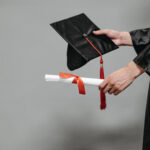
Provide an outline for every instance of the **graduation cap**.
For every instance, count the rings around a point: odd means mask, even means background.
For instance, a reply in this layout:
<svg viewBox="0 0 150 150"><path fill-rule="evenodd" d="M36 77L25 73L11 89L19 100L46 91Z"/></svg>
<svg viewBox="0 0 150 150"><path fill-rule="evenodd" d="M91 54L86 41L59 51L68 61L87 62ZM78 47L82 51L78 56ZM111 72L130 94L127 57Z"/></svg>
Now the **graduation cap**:
<svg viewBox="0 0 150 150"><path fill-rule="evenodd" d="M74 70L79 68L81 67L91 60L99 56L100 56L100 65L101 63L100 72L100 79L104 79L103 59L102 55L118 48L118 46L113 43L113 41L106 36L104 35L95 35L94 36L93 31L98 30L100 29L83 13L78 15L50 24L58 33L68 44L67 51L67 65L70 70ZM101 91L100 90L101 100L101 109L104 109L106 106L105 98L105 94Z"/></svg>

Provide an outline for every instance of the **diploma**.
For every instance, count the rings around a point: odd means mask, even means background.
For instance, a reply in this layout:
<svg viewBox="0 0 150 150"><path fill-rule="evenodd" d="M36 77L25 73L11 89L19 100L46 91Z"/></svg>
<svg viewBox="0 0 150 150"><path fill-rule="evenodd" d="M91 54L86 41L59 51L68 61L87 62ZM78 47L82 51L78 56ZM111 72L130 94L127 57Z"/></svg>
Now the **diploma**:
<svg viewBox="0 0 150 150"><path fill-rule="evenodd" d="M45 77L45 81L60 82L68 83L72 83L74 79L74 77L64 78L62 78L58 75L50 75L46 74ZM103 82L103 79L89 78L84 77L80 77L85 85L98 86Z"/></svg>

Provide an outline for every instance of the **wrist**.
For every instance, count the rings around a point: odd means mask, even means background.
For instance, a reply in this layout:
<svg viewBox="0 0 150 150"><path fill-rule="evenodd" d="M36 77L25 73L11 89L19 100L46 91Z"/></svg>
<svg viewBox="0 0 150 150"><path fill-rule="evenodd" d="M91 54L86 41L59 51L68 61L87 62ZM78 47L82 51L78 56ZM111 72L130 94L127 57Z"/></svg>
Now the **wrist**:
<svg viewBox="0 0 150 150"><path fill-rule="evenodd" d="M129 32L120 32L120 36L122 43L121 41L122 45L130 46L133 46L132 40Z"/></svg>
<svg viewBox="0 0 150 150"><path fill-rule="evenodd" d="M134 62L133 61L131 62L127 65L125 67L131 74L133 78L136 78L140 75L145 72L145 70Z"/></svg>

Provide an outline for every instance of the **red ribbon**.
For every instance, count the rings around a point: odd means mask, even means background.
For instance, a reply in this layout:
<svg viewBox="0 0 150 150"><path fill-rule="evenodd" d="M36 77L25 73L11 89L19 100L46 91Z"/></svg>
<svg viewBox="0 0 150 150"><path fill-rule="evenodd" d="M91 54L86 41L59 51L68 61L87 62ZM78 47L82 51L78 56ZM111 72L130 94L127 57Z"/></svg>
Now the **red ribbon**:
<svg viewBox="0 0 150 150"><path fill-rule="evenodd" d="M74 77L73 81L71 82L78 85L78 87L79 93L85 95L86 94L85 89L85 87L83 81L79 76L68 73L64 73L60 72L59 75L61 78L67 78Z"/></svg>

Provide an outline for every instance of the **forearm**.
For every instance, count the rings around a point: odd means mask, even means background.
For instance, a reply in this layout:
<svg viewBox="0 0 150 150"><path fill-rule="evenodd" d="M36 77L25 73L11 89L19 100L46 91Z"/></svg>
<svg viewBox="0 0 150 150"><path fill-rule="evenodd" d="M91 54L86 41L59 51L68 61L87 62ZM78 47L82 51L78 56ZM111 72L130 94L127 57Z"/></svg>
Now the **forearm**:
<svg viewBox="0 0 150 150"><path fill-rule="evenodd" d="M134 62L133 60L132 62L131 62L127 65L124 67L130 72L132 72L133 78L136 78L140 75L145 72L145 70ZM122 45L131 46L133 46L132 40L131 36L129 32L120 32L121 39L122 43Z"/></svg>
<svg viewBox="0 0 150 150"><path fill-rule="evenodd" d="M141 74L145 72L145 70L134 62L133 60L132 62L131 62L124 67L128 70L129 74L130 72L131 74L134 79L141 75Z"/></svg>
<svg viewBox="0 0 150 150"><path fill-rule="evenodd" d="M128 46L133 46L133 45L130 33L128 32L120 32L120 35L121 45Z"/></svg>

